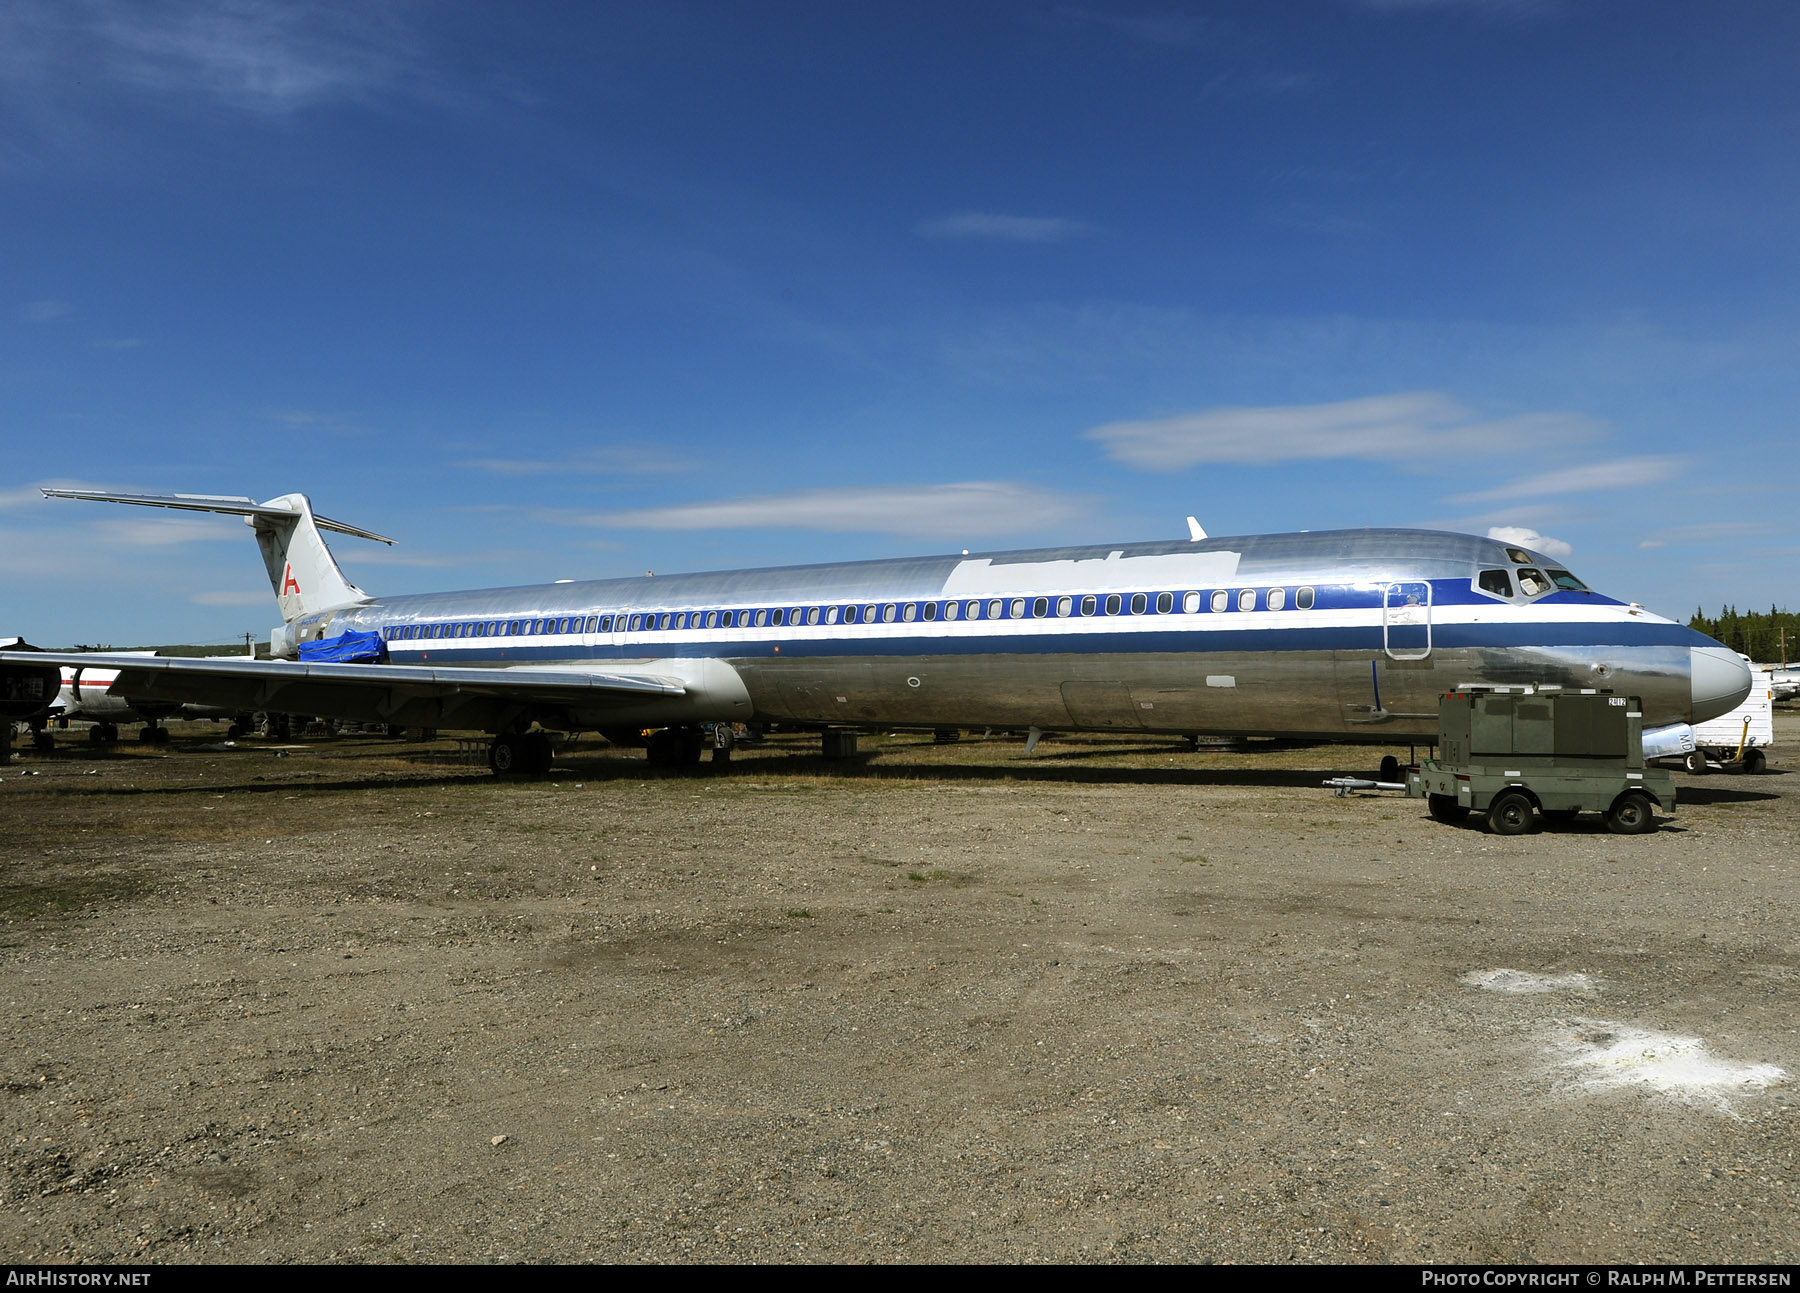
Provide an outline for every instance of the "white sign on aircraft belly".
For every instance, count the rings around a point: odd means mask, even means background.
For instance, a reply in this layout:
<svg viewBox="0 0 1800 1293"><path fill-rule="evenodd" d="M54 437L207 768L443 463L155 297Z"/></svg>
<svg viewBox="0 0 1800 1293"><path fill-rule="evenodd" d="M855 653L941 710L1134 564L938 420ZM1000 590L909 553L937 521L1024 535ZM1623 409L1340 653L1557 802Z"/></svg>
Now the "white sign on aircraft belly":
<svg viewBox="0 0 1800 1293"><path fill-rule="evenodd" d="M959 562L944 584L943 595L951 597L1030 593L1211 588L1234 582L1242 554L1229 551L1174 554L1125 558L1118 550L1101 559L1045 561L995 564L988 557Z"/></svg>

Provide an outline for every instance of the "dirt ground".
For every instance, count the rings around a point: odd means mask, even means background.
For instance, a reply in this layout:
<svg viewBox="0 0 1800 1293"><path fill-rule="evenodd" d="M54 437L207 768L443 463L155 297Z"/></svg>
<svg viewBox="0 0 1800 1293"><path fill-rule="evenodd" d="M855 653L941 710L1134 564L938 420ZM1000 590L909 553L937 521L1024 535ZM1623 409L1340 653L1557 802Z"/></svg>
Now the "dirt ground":
<svg viewBox="0 0 1800 1293"><path fill-rule="evenodd" d="M24 754L0 771L0 1139L0 1250L9 1261L1013 1261L1790 1262L1800 1258L1795 1074L1800 1074L1800 832L1791 751L1800 720L1782 713L1769 776L1679 776L1680 812L1651 837L1611 836L1593 819L1511 840L1437 823L1399 795L1334 798L1320 778L1369 767L1386 751L1333 748L1191 753L1172 742L1124 738L932 742L928 736L867 737L854 763L821 762L815 737L776 737L719 771L667 775L588 736L560 754L550 777L510 784L456 758L456 744L351 737L278 748L189 725L169 747Z"/></svg>

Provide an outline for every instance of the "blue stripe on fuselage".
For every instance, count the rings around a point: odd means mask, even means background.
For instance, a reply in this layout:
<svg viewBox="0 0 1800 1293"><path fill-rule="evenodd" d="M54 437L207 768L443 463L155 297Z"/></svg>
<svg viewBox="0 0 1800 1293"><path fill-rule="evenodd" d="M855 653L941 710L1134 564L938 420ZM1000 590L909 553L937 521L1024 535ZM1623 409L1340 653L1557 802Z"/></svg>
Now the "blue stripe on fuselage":
<svg viewBox="0 0 1800 1293"><path fill-rule="evenodd" d="M807 639L783 637L778 629L754 640L724 639L706 634L592 646L568 640L495 647L478 638L419 642L426 650L412 650L413 643L389 643L390 658L398 663L517 664L555 661L663 658L735 658L779 656L790 658L1033 655L1045 654L1252 653L1346 651L1381 653L1385 647L1381 624L1349 626L1236 629L1209 628L1071 633L989 634L974 632L873 637L853 636ZM1612 621L1540 621L1433 625L1432 649L1514 649L1536 647L1682 647L1718 645L1703 635L1675 623Z"/></svg>

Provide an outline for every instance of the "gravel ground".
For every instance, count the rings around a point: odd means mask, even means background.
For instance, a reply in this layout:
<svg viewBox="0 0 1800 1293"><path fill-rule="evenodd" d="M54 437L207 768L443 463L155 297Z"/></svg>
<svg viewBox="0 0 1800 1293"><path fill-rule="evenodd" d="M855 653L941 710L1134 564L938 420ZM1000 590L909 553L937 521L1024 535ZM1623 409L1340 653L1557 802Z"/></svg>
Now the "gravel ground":
<svg viewBox="0 0 1800 1293"><path fill-rule="evenodd" d="M1 1245L8 1261L1008 1261L1793 1262L1800 1254L1795 1175L1800 856L1791 762L1760 778L1680 775L1681 812L1652 837L1613 837L1592 820L1511 840L1438 824L1397 796L1334 798L1316 783L1385 751L1266 748L1196 754L1153 740L967 741L866 737L857 763L821 763L814 738L776 738L717 772L670 776L586 737L542 781L504 783L455 760L455 747L351 737L279 750L196 729L163 750L28 752L0 771ZM1800 720L1780 714L1777 751L1791 748Z"/></svg>

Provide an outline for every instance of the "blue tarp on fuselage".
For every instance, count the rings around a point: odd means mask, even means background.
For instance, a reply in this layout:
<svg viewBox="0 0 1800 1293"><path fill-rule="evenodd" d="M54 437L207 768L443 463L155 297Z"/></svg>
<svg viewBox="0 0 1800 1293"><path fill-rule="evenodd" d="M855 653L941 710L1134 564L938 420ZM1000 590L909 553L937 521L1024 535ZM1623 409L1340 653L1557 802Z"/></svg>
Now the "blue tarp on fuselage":
<svg viewBox="0 0 1800 1293"><path fill-rule="evenodd" d="M387 657L386 646L378 632L347 632L337 637L303 644L299 647L299 659L303 662L360 663L385 661Z"/></svg>

